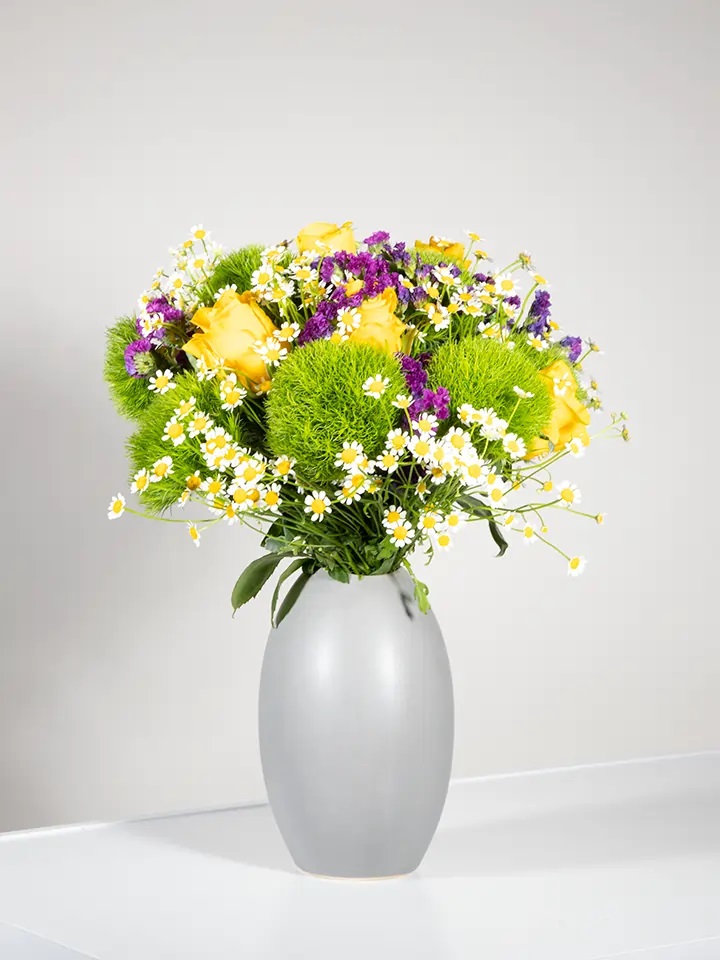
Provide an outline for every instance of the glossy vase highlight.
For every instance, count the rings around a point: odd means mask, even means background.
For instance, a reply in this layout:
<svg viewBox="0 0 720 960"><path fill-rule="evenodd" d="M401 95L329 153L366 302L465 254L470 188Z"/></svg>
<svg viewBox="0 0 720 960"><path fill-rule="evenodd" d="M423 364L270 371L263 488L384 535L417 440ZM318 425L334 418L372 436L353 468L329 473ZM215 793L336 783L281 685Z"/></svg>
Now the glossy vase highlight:
<svg viewBox="0 0 720 960"><path fill-rule="evenodd" d="M410 873L419 865L435 832L447 794L452 756L454 721L452 681L444 640L433 613L421 614L414 599L412 582L404 571L389 575L352 579L349 584L338 583L321 571L310 579L287 618L270 635L262 667L259 704L260 749L267 792L278 827L297 866L308 873L345 878L377 878Z"/></svg>

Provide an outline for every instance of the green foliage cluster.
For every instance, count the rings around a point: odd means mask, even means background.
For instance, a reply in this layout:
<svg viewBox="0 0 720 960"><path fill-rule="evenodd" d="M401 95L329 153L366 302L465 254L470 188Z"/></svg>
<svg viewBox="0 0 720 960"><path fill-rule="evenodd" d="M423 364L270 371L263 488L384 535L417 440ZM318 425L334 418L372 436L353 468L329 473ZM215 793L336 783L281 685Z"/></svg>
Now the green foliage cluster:
<svg viewBox="0 0 720 960"><path fill-rule="evenodd" d="M397 394L407 390L399 364L395 358L370 346L349 343L335 344L328 341L317 341L294 351L278 369L267 401L268 439L270 449L277 455L284 454L295 458L298 477L303 484L323 485L335 482L342 474L334 463L344 441L356 441L362 444L366 454L371 458L381 453L388 431L399 424L400 412L391 403ZM362 388L364 381L379 374L391 382L380 398L367 397Z"/></svg>
<svg viewBox="0 0 720 960"><path fill-rule="evenodd" d="M263 247L259 245L248 245L226 255L219 261L205 284L199 292L200 300L205 303L212 303L216 292L222 288L228 286L235 285L239 294L248 290L252 287L251 279L253 272L261 265Z"/></svg>
<svg viewBox="0 0 720 960"><path fill-rule="evenodd" d="M153 400L153 395L148 389L147 380L131 377L126 370L124 360L124 351L129 344L139 337L133 317L121 317L107 331L104 377L108 385L111 397L119 413L128 419L139 420Z"/></svg>
<svg viewBox="0 0 720 960"><path fill-rule="evenodd" d="M539 435L550 420L552 409L552 400L529 355L530 351L518 346L513 350L490 338L469 337L457 342L448 342L439 347L429 365L429 380L433 387L445 386L449 389L453 409L467 402L477 409L492 407L500 417L510 421L510 430L528 442ZM519 401L514 386L533 394L532 398Z"/></svg>
<svg viewBox="0 0 720 960"><path fill-rule="evenodd" d="M181 401L195 397L197 409L202 411L231 434L240 446L247 445L247 435L244 423L239 415L223 410L217 382L213 380L200 381L194 372L187 372L175 378L176 388L162 395L149 395L154 398L145 411L139 429L127 440L127 451L132 475L144 468L150 469L155 462L165 456L173 457L173 474L158 482L152 483L140 497L141 503L150 513L160 513L175 504L186 486L186 478L199 469L204 476L207 470L200 447L201 437L191 438L187 436L183 443L176 446L171 442L162 439L166 424Z"/></svg>

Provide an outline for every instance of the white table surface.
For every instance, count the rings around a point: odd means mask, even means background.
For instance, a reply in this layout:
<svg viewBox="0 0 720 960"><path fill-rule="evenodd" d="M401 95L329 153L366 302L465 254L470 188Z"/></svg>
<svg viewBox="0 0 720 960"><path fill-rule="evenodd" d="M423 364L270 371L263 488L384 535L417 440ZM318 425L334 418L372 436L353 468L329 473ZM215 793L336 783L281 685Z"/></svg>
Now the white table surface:
<svg viewBox="0 0 720 960"><path fill-rule="evenodd" d="M229 960L304 958L336 960L596 960L626 956L635 960L720 960L720 753L466 781L453 784L438 833L419 873L406 879L369 882L327 881L298 874L286 853L267 806L248 807L115 824L92 825L8 834L0 838L0 959L5 960Z"/></svg>

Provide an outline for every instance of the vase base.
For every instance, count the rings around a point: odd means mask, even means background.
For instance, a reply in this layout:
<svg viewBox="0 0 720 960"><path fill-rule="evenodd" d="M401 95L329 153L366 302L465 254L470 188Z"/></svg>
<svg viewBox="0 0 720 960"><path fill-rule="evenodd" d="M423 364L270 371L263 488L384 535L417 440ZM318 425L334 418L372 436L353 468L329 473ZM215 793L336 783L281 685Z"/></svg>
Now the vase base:
<svg viewBox="0 0 720 960"><path fill-rule="evenodd" d="M344 882L353 882L370 883L402 879L410 876L416 871L411 871L404 873L376 876L359 877L332 875L321 874L305 870L296 864L296 868L299 873L305 876L321 880Z"/></svg>

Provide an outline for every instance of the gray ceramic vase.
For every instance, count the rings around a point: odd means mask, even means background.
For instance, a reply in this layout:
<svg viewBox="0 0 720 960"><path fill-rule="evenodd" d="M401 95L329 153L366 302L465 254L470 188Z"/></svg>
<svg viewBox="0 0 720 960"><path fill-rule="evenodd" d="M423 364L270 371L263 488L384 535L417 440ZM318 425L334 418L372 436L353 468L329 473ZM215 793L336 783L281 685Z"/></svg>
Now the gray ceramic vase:
<svg viewBox="0 0 720 960"><path fill-rule="evenodd" d="M447 794L453 749L454 717L451 672L442 634L433 613L422 614L415 603L411 579L404 573L353 579L348 585L336 582L322 571L311 577L289 615L270 635L262 667L259 702L259 737L265 784L277 825L297 866L307 873L342 878L378 878L408 874L419 866L435 832Z"/></svg>

